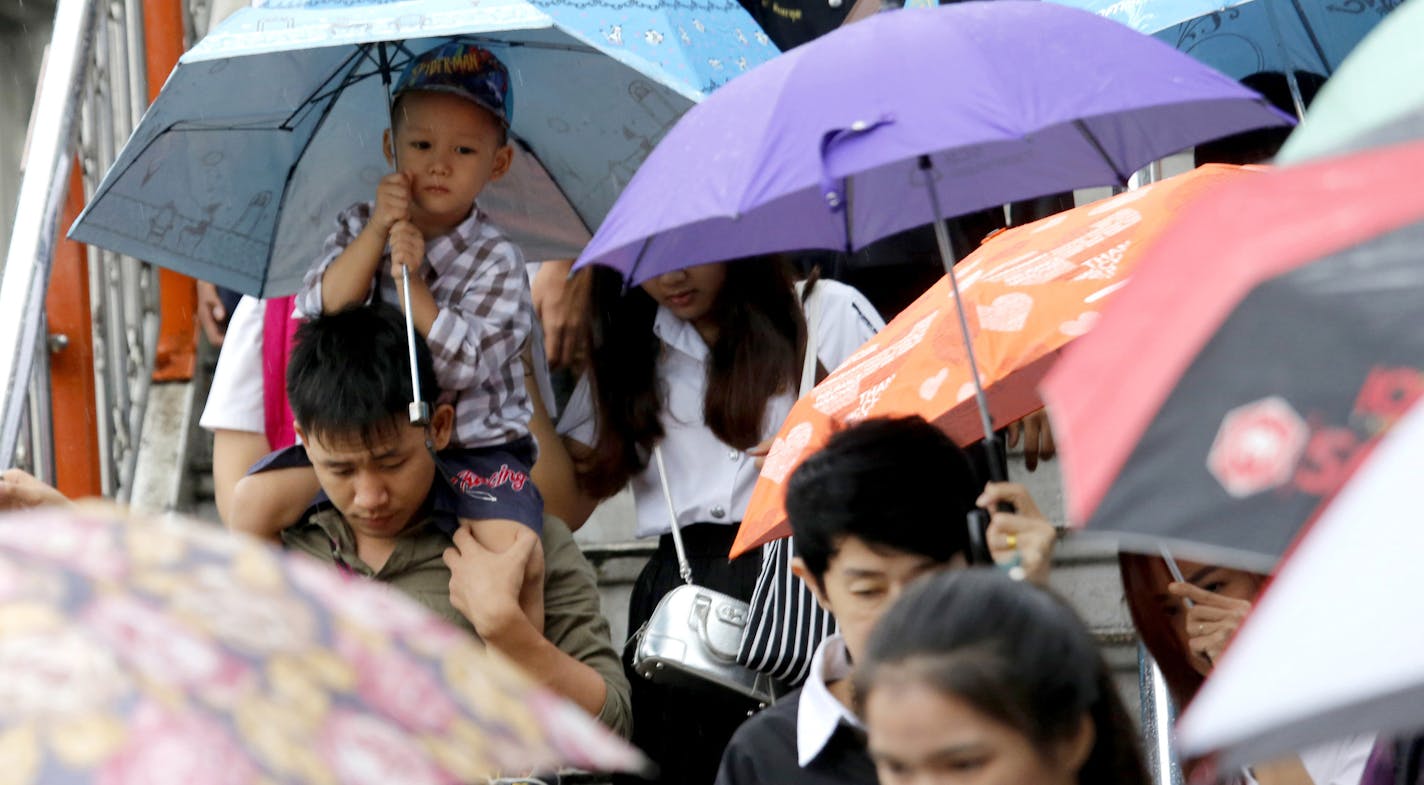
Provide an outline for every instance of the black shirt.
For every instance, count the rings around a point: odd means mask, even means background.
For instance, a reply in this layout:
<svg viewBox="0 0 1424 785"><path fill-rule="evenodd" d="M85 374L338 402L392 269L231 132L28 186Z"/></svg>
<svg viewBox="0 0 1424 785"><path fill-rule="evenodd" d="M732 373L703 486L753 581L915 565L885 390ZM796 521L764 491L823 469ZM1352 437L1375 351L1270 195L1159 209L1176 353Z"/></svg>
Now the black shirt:
<svg viewBox="0 0 1424 785"><path fill-rule="evenodd" d="M736 731L723 755L715 783L719 785L782 785L786 783L801 785L879 785L875 769L860 732L842 724L816 758L804 768L799 765L797 750L797 723L801 693L799 689L776 701L774 705L748 720Z"/></svg>
<svg viewBox="0 0 1424 785"><path fill-rule="evenodd" d="M758 23L780 50L785 51L831 32L842 24L856 0L822 0L741 0L743 6Z"/></svg>

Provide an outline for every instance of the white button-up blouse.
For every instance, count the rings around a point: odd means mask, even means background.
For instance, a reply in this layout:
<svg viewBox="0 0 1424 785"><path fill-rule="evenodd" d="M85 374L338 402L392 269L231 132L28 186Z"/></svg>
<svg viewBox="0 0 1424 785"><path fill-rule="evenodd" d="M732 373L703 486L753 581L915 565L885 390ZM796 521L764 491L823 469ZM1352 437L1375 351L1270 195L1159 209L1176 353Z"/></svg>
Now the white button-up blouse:
<svg viewBox="0 0 1424 785"><path fill-rule="evenodd" d="M664 398L661 421L665 434L661 446L680 527L696 523L738 523L745 511L758 475L753 458L719 440L703 422L703 403L706 392L706 364L710 349L693 326L659 307L653 329L665 348L659 357L657 371ZM818 356L826 369L833 369L885 326L875 309L860 292L840 282L818 281L811 294L819 313L817 323ZM657 467L651 465L632 479L637 514L636 537L658 537L670 530ZM558 425L559 433L590 446L596 440L596 421L590 385L586 377L578 384ZM767 401L762 440L773 437L795 401L789 392Z"/></svg>

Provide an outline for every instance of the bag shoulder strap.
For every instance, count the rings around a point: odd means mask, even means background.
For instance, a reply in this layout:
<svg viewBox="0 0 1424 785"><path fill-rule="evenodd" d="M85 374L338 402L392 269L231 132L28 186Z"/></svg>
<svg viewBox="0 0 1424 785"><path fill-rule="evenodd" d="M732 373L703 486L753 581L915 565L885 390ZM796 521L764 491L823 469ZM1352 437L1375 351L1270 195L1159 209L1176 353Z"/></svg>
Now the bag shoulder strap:
<svg viewBox="0 0 1424 785"><path fill-rule="evenodd" d="M806 309L807 335L799 393L804 396L815 386L818 364L818 333L820 298L814 286L805 304ZM661 488L668 514L670 527L679 564L679 574L687 585L694 585L692 573L685 551L677 518L677 510L671 496L668 474L659 444L653 447L653 458L658 470ZM880 0L873 0L877 5Z"/></svg>
<svg viewBox="0 0 1424 785"><path fill-rule="evenodd" d="M819 329L820 294L818 286L813 288L804 305L806 326L807 329L801 378L798 397L803 397L811 391L817 380Z"/></svg>
<svg viewBox="0 0 1424 785"><path fill-rule="evenodd" d="M686 585L694 585L692 573L685 551L678 524L676 508L671 497L667 470L661 453L660 444L653 447L653 457L658 469L663 496L667 507L672 535L679 564L679 573Z"/></svg>

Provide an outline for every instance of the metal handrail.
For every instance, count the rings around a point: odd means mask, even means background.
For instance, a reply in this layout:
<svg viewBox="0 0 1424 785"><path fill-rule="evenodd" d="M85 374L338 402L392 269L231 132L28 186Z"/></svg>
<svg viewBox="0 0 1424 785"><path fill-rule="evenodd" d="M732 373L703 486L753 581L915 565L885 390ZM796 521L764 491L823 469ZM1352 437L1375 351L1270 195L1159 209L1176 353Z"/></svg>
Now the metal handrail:
<svg viewBox="0 0 1424 785"><path fill-rule="evenodd" d="M43 308L59 231L73 160L80 159L85 191L91 196L149 103L142 0L59 0L49 50L37 92L14 226L4 268L0 272L0 380L0 467L16 463L31 469L41 479L54 482L48 351L62 348L71 336L49 336ZM93 426L98 440L102 494L126 501L132 486L158 338L158 291L156 269L139 261L90 246L87 250L93 328L94 362L95 397ZM80 412L56 412L61 417L81 416Z"/></svg>
<svg viewBox="0 0 1424 785"><path fill-rule="evenodd" d="M8 464L18 445L25 415L27 395L42 334L44 299L72 163L77 111L85 86L85 72L94 41L96 0L58 0L54 33L36 100L33 127L22 176L14 227L4 267L0 272L0 383L4 384L0 413L0 460Z"/></svg>
<svg viewBox="0 0 1424 785"><path fill-rule="evenodd" d="M88 252L95 348L97 431L100 447L102 484L105 494L127 502L137 466L139 439L145 413L158 334L158 296L156 272L150 265L90 245ZM147 106L146 65L144 60L142 4L137 0L109 4L111 18L94 45L94 68L88 81L79 141L86 192L92 196Z"/></svg>

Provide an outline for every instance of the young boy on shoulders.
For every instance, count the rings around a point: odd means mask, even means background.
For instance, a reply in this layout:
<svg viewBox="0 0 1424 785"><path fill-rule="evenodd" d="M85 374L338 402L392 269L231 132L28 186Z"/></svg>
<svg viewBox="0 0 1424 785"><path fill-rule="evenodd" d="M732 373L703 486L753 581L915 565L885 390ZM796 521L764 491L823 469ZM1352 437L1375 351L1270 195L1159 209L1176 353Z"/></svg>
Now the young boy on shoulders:
<svg viewBox="0 0 1424 785"><path fill-rule="evenodd" d="M745 723L737 731L723 754L716 785L795 782L807 785L874 785L878 780L854 706L850 669L878 619L916 578L937 570L968 566L967 513L978 505L992 510L1000 502L1010 502L1018 512L995 512L987 536L991 553L998 562L1018 557L1028 579L1045 582L1056 532L1022 486L1008 482L986 486L976 476L965 453L940 430L919 417L866 420L838 434L796 469L788 485L786 507L797 549L792 571L807 584L821 606L835 617L841 633L825 640L814 654L806 683Z"/></svg>
<svg viewBox="0 0 1424 785"><path fill-rule="evenodd" d="M383 136L384 152L395 172L380 180L374 202L360 202L343 210L321 261L309 272L295 302L299 316L311 318L375 300L402 305L402 268L409 272L411 321L430 347L443 400L454 402L453 449L442 454L448 482L460 492L459 517L483 547L503 553L524 538L533 539L536 551L520 594L521 609L542 630L542 558L536 549L543 511L542 499L529 478L536 448L528 427L532 412L521 356L533 328L533 306L522 254L483 216L475 201L485 187L507 173L514 153L507 140L511 101L509 71L490 51L468 43L451 42L415 58L395 86L390 130ZM235 489L233 528L270 538L300 517L319 488L314 472L305 467L248 475Z"/></svg>

